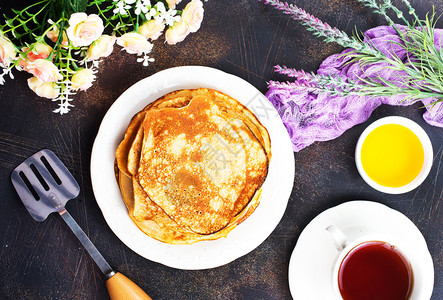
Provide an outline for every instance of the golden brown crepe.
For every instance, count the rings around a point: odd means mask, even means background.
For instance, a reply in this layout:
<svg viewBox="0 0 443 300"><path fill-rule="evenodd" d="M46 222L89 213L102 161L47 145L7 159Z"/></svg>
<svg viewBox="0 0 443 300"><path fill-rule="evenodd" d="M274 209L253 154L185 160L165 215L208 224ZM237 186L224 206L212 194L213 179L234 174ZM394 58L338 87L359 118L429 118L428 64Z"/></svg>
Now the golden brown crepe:
<svg viewBox="0 0 443 300"><path fill-rule="evenodd" d="M270 158L270 141L268 133L258 120L247 108L225 94L209 89L197 89L172 92L152 103L133 117L123 139L116 152L119 185L131 218L143 232L156 239L170 244L188 244L203 240L211 240L226 236L233 228L249 216L259 204L260 188L266 177Z"/></svg>

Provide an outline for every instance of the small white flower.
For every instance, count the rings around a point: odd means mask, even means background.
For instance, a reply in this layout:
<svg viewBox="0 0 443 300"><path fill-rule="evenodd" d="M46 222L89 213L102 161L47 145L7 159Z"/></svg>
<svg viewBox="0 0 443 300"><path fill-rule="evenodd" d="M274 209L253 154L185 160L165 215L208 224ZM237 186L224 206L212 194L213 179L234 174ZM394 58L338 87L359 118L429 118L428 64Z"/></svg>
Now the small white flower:
<svg viewBox="0 0 443 300"><path fill-rule="evenodd" d="M143 2L139 0L138 2L137 0L135 12L136 15L140 15L141 13L146 14L149 10L148 6L146 6Z"/></svg>
<svg viewBox="0 0 443 300"><path fill-rule="evenodd" d="M173 9L169 9L167 12L165 6L162 2L158 2L160 3L157 3L155 7L156 7L157 11L156 15L152 15L158 24L164 23L169 26L172 26L176 21L177 23L180 19L180 15L176 15L177 11Z"/></svg>
<svg viewBox="0 0 443 300"><path fill-rule="evenodd" d="M70 93L69 95L63 95L58 98L54 99L56 101L60 101L59 106L60 107L52 112L54 113L58 113L61 115L69 113L69 112L71 109L69 108L75 106L70 103L72 100L73 99L69 98Z"/></svg>
<svg viewBox="0 0 443 300"><path fill-rule="evenodd" d="M156 16L157 15L157 11L153 6L145 15L146 19L149 20Z"/></svg>
<svg viewBox="0 0 443 300"><path fill-rule="evenodd" d="M97 68L98 68L101 61L97 60L93 60L92 63L92 68L96 69Z"/></svg>
<svg viewBox="0 0 443 300"><path fill-rule="evenodd" d="M4 76L9 74L10 78L13 79L14 79L14 76L13 76L11 68L5 68L4 67L2 75L1 73L0 76L0 85L3 85L5 82Z"/></svg>
<svg viewBox="0 0 443 300"><path fill-rule="evenodd" d="M125 3L130 5L136 2L136 0L125 0Z"/></svg>
<svg viewBox="0 0 443 300"><path fill-rule="evenodd" d="M120 0L117 4L115 9L113 11L114 14L126 15L127 14L127 10L131 8L131 6L127 5L125 5L125 1L124 0Z"/></svg>
<svg viewBox="0 0 443 300"><path fill-rule="evenodd" d="M68 80L67 80L63 82L64 86L65 87L61 87L60 93L59 97L56 98L51 101L58 101L59 103L59 108L58 108L53 111L54 113L58 113L61 115L66 114L70 111L70 107L74 107L75 106L70 103L74 100L70 97L76 94L72 89L72 85L70 81Z"/></svg>
<svg viewBox="0 0 443 300"><path fill-rule="evenodd" d="M165 6L163 2L158 2L156 5L157 11L161 14L166 12L166 10Z"/></svg>
<svg viewBox="0 0 443 300"><path fill-rule="evenodd" d="M180 18L182 18L178 15L176 15L177 11L172 9L169 10L163 14L162 15L162 19L165 21L166 25L171 26L176 22L180 21Z"/></svg>
<svg viewBox="0 0 443 300"><path fill-rule="evenodd" d="M137 58L137 62L143 62L143 66L147 67L148 66L150 62L154 62L156 60L153 58L149 57L148 53L146 53L145 52L144 57L140 58Z"/></svg>

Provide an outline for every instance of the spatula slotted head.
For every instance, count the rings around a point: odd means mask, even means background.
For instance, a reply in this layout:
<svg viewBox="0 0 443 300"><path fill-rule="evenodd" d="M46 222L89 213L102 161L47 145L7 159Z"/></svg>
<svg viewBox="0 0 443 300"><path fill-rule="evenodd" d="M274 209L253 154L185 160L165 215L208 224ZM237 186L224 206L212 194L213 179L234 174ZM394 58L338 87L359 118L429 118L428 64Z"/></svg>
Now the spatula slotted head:
<svg viewBox="0 0 443 300"><path fill-rule="evenodd" d="M78 184L75 179L69 171L56 155L50 150L45 149L36 153L27 159L13 170L11 174L11 180L18 194L28 211L35 220L40 222L45 220L50 213L59 211L63 209L67 201L78 196L80 189Z"/></svg>

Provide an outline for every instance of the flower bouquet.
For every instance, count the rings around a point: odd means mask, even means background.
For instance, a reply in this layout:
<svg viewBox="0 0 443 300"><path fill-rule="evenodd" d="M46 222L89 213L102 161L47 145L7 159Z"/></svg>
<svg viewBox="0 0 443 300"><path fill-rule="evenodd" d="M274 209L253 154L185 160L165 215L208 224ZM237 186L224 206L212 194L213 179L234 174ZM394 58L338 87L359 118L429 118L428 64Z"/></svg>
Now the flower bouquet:
<svg viewBox="0 0 443 300"><path fill-rule="evenodd" d="M428 14L424 20L420 19L408 0L400 0L412 20L407 19L401 9L393 4L391 0L357 0L387 20L389 26L379 26L366 31L362 37L348 35L344 32L325 23L295 5L276 0L266 0L265 3L290 16L326 42L334 42L346 48L343 52L331 56L325 59L316 73L275 65L275 72L294 78L292 82L270 81L267 97L277 109L291 137L294 151L298 151L316 141L324 141L334 139L353 126L367 120L374 109L383 104L406 106L421 100L427 110L423 118L431 125L443 127L443 30L435 28L435 14ZM399 19L404 24L396 24L390 15Z"/></svg>
<svg viewBox="0 0 443 300"><path fill-rule="evenodd" d="M58 108L53 111L60 114L68 113L73 105L72 100L77 91L83 91L92 86L100 61L112 53L116 44L128 53L138 55L137 61L146 66L155 60L150 55L153 45L152 41L156 40L164 33L165 43L175 44L184 40L189 34L197 31L200 27L203 17L203 3L199 0L190 0L186 5L179 0L39 0L21 10L12 10L13 16L4 15L5 23L0 25L0 65L2 69L0 76L0 84L5 84L5 75L13 79L13 69L27 72L33 75L28 80L28 85L38 96L48 98L58 102ZM182 3L185 8L177 9Z"/></svg>

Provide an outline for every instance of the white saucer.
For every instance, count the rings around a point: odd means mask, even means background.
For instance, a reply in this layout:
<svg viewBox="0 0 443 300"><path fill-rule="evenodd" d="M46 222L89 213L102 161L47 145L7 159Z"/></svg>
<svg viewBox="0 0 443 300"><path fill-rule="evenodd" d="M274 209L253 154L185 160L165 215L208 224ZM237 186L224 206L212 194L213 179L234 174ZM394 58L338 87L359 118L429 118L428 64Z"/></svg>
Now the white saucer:
<svg viewBox="0 0 443 300"><path fill-rule="evenodd" d="M382 204L369 201L350 201L324 211L311 221L301 233L291 257L289 267L289 284L292 297L296 300L323 299L321 300L333 299L332 272L336 260L339 254L329 234L325 229L329 225L333 224L340 228L350 241L367 234L389 234L405 240L411 250L416 253L420 261L419 265L422 299L429 299L432 293L434 280L434 271L432 259L425 240L418 228L405 215Z"/></svg>

